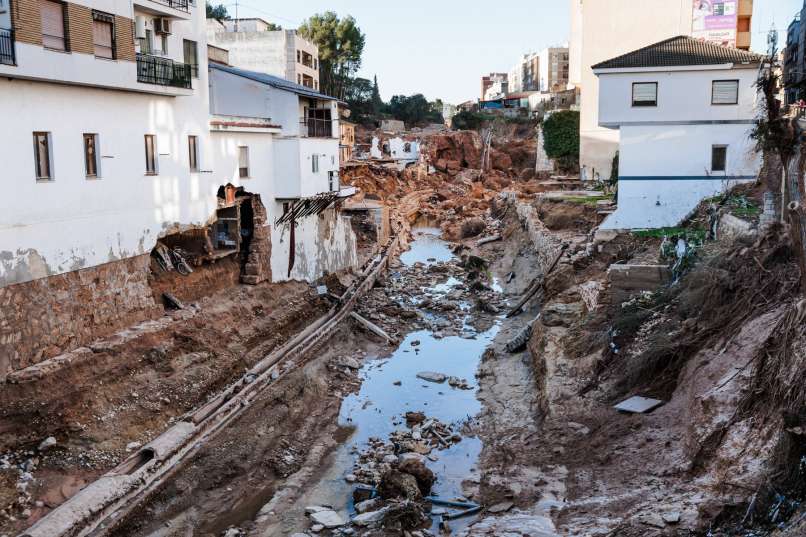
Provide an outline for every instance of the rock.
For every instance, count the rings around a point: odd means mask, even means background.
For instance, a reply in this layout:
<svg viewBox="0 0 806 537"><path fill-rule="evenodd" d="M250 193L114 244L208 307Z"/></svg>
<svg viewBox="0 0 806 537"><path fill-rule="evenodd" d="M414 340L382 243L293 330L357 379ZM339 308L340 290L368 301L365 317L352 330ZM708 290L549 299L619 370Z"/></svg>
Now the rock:
<svg viewBox="0 0 806 537"><path fill-rule="evenodd" d="M126 445L126 451L129 452L139 449L142 445L140 442L132 442Z"/></svg>
<svg viewBox="0 0 806 537"><path fill-rule="evenodd" d="M58 443L57 442L56 438L51 436L52 437L48 437L41 442L38 447L39 452L40 451L44 451L56 445Z"/></svg>
<svg viewBox="0 0 806 537"><path fill-rule="evenodd" d="M399 461L399 457L393 454L389 454L389 455L384 456L383 461L384 463L392 465L397 464Z"/></svg>
<svg viewBox="0 0 806 537"><path fill-rule="evenodd" d="M352 474L349 474L345 476L345 481L347 481L349 483L353 483L357 481L357 479L356 475Z"/></svg>
<svg viewBox="0 0 806 537"><path fill-rule="evenodd" d="M477 236L485 230L486 226L485 222L483 220L476 218L471 219L467 220L462 224L460 233L460 237L464 239Z"/></svg>
<svg viewBox="0 0 806 537"><path fill-rule="evenodd" d="M417 482L417 485L421 493L425 496L429 494L433 485L436 480L434 473L427 467L424 461L411 458L401 461L397 468L401 472L414 476Z"/></svg>
<svg viewBox="0 0 806 537"><path fill-rule="evenodd" d="M311 514L323 511L332 510L332 509L328 507L318 506L307 506L305 509L306 514L311 515Z"/></svg>
<svg viewBox="0 0 806 537"><path fill-rule="evenodd" d="M399 460L402 462L409 460L415 460L424 464L425 464L426 460L425 456L419 453L413 452L404 453L399 456Z"/></svg>
<svg viewBox="0 0 806 537"><path fill-rule="evenodd" d="M321 524L315 524L309 529L314 533L318 533L324 530L325 526Z"/></svg>
<svg viewBox="0 0 806 537"><path fill-rule="evenodd" d="M366 500L355 504L354 506L356 511L359 513L364 513L370 511L374 509L380 505L380 501L377 497L372 499Z"/></svg>
<svg viewBox="0 0 806 537"><path fill-rule="evenodd" d="M492 506L487 509L487 511L494 514L501 513L508 511L515 505L511 502L502 502Z"/></svg>
<svg viewBox="0 0 806 537"><path fill-rule="evenodd" d="M421 499L421 493L416 478L412 475L396 470L388 470L382 477L378 490L381 496L385 499L405 498L409 500L418 501Z"/></svg>
<svg viewBox="0 0 806 537"><path fill-rule="evenodd" d="M382 522L388 510L389 509L383 509L375 511L371 511L360 514L353 518L351 522L355 525L362 527L370 526L370 525Z"/></svg>
<svg viewBox="0 0 806 537"><path fill-rule="evenodd" d="M416 377L429 382L439 383L443 383L447 379L446 375L441 373L428 371L425 371L417 373Z"/></svg>
<svg viewBox="0 0 806 537"><path fill-rule="evenodd" d="M331 529L345 525L347 522L336 512L332 510L325 510L321 511L315 512L310 515L313 522L317 524L320 524L326 528Z"/></svg>
<svg viewBox="0 0 806 537"><path fill-rule="evenodd" d="M291 537L310 537L310 535L306 533L295 533L290 536Z"/></svg>
<svg viewBox="0 0 806 537"><path fill-rule="evenodd" d="M662 515L664 522L671 525L679 524L682 515L678 512L667 512Z"/></svg>
<svg viewBox="0 0 806 537"><path fill-rule="evenodd" d="M360 363L354 358L350 357L346 357L341 360L341 365L348 367L349 369L353 369L356 370L361 368Z"/></svg>
<svg viewBox="0 0 806 537"><path fill-rule="evenodd" d="M425 414L423 412L409 411L411 412L406 412L405 416L407 424L410 427L417 424L424 422L426 418Z"/></svg>
<svg viewBox="0 0 806 537"><path fill-rule="evenodd" d="M453 387L458 389L467 390L473 389L468 385L467 380L458 377L452 376L448 378L448 384Z"/></svg>

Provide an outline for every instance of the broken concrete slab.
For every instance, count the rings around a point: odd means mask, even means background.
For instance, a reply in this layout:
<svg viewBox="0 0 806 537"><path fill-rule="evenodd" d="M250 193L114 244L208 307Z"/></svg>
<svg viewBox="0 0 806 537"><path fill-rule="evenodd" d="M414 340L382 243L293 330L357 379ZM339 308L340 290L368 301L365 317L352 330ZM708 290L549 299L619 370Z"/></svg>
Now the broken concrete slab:
<svg viewBox="0 0 806 537"><path fill-rule="evenodd" d="M630 413L648 413L664 404L664 401L638 396L634 396L614 406L615 409L621 412Z"/></svg>
<svg viewBox="0 0 806 537"><path fill-rule="evenodd" d="M371 511L360 514L354 517L351 521L354 525L363 527L382 522L388 510L387 508L386 508L375 511Z"/></svg>
<svg viewBox="0 0 806 537"><path fill-rule="evenodd" d="M494 514L506 512L510 510L514 506L513 502L502 502L492 506L487 509L487 511Z"/></svg>
<svg viewBox="0 0 806 537"><path fill-rule="evenodd" d="M338 513L332 510L325 510L319 511L310 514L310 518L314 523L323 525L325 528L332 529L345 525L347 523L345 519L341 517Z"/></svg>

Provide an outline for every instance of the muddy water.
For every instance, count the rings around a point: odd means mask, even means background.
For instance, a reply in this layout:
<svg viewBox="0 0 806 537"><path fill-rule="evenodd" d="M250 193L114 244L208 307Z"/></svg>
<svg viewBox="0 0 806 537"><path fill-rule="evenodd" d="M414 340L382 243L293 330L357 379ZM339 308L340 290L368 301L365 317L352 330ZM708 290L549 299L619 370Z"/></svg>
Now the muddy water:
<svg viewBox="0 0 806 537"><path fill-rule="evenodd" d="M462 497L462 481L477 481L481 477L476 465L483 445L472 433L473 419L481 409L481 402L475 397L478 388L475 377L482 355L499 331L499 325L495 324L484 332L475 332L466 320L461 336L442 337L425 330L411 333L389 357L369 357L360 371L361 390L344 398L340 411L340 425L353 428L353 434L336 452L334 461L316 487L305 495L305 503L332 505L346 515L353 515L352 486L346 483L345 477L352 472L357 453L365 448L370 437L385 440L394 430L406 428L404 416L407 411L422 411L429 417L451 424L453 430L462 434L462 440L448 449L431 452L437 459L428 463L438 480L431 493L448 501ZM401 256L401 262L410 267L418 263L429 264L451 260L454 256L447 244L439 238L439 230L428 228L415 229L411 249ZM415 376L421 371L434 371L466 379L471 389L464 390L422 380ZM426 290L426 294L436 300L462 282L450 276L446 281ZM452 529L459 529L475 519L468 517L450 522ZM470 304L461 304L462 311L469 311Z"/></svg>

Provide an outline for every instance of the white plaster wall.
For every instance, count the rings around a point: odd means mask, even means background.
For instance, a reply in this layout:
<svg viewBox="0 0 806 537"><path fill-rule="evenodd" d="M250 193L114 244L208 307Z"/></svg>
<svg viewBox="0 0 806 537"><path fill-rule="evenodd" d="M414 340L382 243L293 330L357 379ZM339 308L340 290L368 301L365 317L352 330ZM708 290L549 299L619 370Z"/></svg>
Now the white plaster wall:
<svg viewBox="0 0 806 537"><path fill-rule="evenodd" d="M581 64L580 166L587 166L588 176L592 178L595 171L605 178L609 175L613 157L618 147L618 132L599 127L599 83L590 66L600 62L674 36L691 34L692 10L692 0L642 0L639 4L632 0L583 0L582 5L582 19L578 23L582 33L581 52L574 51L572 57L578 54ZM580 43L580 39L572 37L572 42ZM576 66L575 62L572 66L572 73Z"/></svg>
<svg viewBox="0 0 806 537"><path fill-rule="evenodd" d="M273 281L301 280L311 282L330 272L334 272L350 268L358 268L358 259L356 245L356 237L352 229L349 217L344 216L334 208L330 208L320 215L311 216L298 221L295 230L295 263L290 276L288 272L290 249L290 228L288 223L272 229L272 251L271 262ZM282 214L282 204L278 203L274 208L274 214Z"/></svg>
<svg viewBox="0 0 806 537"><path fill-rule="evenodd" d="M602 229L621 229L652 228L676 226L705 198L716 195L738 182L754 180L760 168L760 155L754 152L754 144L748 136L751 125L683 125L679 126L626 126L621 128L620 157L620 178L618 188L618 208L602 225ZM716 173L711 171L711 145L728 145L727 171Z"/></svg>
<svg viewBox="0 0 806 537"><path fill-rule="evenodd" d="M249 79L214 69L210 69L211 84L210 105L210 112L215 115L260 118L272 118L272 113L275 108L272 101L272 94L266 85Z"/></svg>
<svg viewBox="0 0 806 537"><path fill-rule="evenodd" d="M212 158L209 139L207 72L202 68L190 96L174 97L0 78L0 117L5 118L0 134L0 159L5 170L0 179L5 191L12 193L0 212L0 286L105 263L151 250L161 232L175 223L203 225L214 212L219 183L213 173L189 173L187 135L198 135L201 170L210 170ZM32 131L50 131L53 145L54 181L37 182L35 176ZM100 138L101 179L86 180L83 157L83 133L98 133ZM204 44L204 10L192 8L193 21L174 22L177 33ZM157 136L159 176L145 176L144 134ZM84 54L61 55L68 62L81 56L101 66L109 63ZM59 61L48 60L51 77L61 75ZM200 65L206 66L206 47L199 46Z"/></svg>
<svg viewBox="0 0 806 537"><path fill-rule="evenodd" d="M224 185L228 183L238 186L243 186L246 191L255 194L259 194L264 203L272 203L275 193L274 175L275 155L274 136L268 133L228 132L215 132L211 133L210 144L215 164L215 170L214 174L217 184ZM249 147L249 178L239 178L239 150L240 146ZM270 219L278 215L269 215Z"/></svg>
<svg viewBox="0 0 806 537"><path fill-rule="evenodd" d="M599 122L603 125L611 125L626 122L660 121L665 122L703 121L735 121L739 120L752 121L756 115L756 90L754 86L757 75L757 68L725 68L719 69L654 72L612 73L603 72L599 75L600 99ZM737 105L712 105L712 82L716 80L730 80L739 79L739 99ZM656 107L632 107L632 86L633 82L656 82L658 86L658 103Z"/></svg>
<svg viewBox="0 0 806 537"><path fill-rule="evenodd" d="M415 161L419 159L419 142L415 141L407 141L397 137L389 140L390 151L392 158L400 160L408 160ZM409 151L405 151L406 143L410 144Z"/></svg>
<svg viewBox="0 0 806 537"><path fill-rule="evenodd" d="M294 45L287 42L285 31L258 32L223 32L217 23L208 23L207 37L209 43L228 50L230 65L240 68L269 74L283 78L288 80L287 61L287 47Z"/></svg>
<svg viewBox="0 0 806 537"><path fill-rule="evenodd" d="M329 182L329 172L333 171L338 172L339 166L339 143L337 138L301 138L300 143L299 157L300 161L301 197L307 197L314 196L320 193L330 191ZM314 154L319 155L319 171L314 173L312 161Z"/></svg>

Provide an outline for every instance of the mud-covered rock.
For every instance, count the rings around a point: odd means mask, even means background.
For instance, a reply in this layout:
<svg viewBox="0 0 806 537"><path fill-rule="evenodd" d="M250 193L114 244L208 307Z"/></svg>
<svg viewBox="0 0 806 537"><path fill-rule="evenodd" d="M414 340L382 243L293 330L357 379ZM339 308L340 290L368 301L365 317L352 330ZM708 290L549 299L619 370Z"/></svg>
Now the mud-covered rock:
<svg viewBox="0 0 806 537"><path fill-rule="evenodd" d="M544 325L552 327L563 326L567 327L573 324L582 315L584 308L583 303L552 303L545 306L541 314L541 320Z"/></svg>
<svg viewBox="0 0 806 537"><path fill-rule="evenodd" d="M417 485L420 491L424 496L429 494L433 485L436 480L434 473L428 468L422 459L407 458L399 463L398 468L399 471L412 476L416 479Z"/></svg>
<svg viewBox="0 0 806 537"><path fill-rule="evenodd" d="M401 498L414 501L419 501L422 497L417 480L413 475L392 469L388 471L382 476L378 491L382 498L389 499Z"/></svg>

